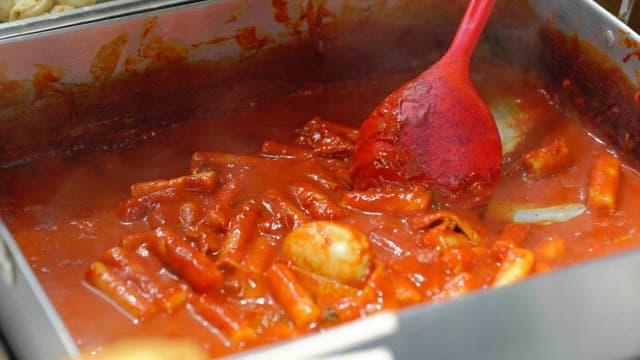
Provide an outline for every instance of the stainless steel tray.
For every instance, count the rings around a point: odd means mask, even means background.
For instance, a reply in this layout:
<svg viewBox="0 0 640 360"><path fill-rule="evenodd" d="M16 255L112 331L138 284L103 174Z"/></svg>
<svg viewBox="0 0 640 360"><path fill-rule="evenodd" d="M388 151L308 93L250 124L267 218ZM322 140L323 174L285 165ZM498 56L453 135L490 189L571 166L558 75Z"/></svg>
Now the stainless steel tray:
<svg viewBox="0 0 640 360"><path fill-rule="evenodd" d="M536 277L510 287L472 294L452 301L407 309L394 314L385 313L339 327L334 330L236 356L256 358L284 358L295 354L298 359L340 354L365 355L369 358L499 359L504 358L540 359L595 358L617 359L640 356L640 265L640 250L606 258ZM130 34L130 46L124 51L135 51L135 44L141 39L146 20L154 16L162 32L188 44L200 43L217 36L226 36L249 24L275 39L273 47L294 39L283 26L272 18L268 1L245 2L240 0L216 1L137 1L131 0L100 4L95 13L76 14L63 19L43 18L24 25L17 23L0 29L0 59L6 66L8 78L29 80L33 75L33 65L44 63L66 70L68 79L77 82L93 81L89 64L102 45L124 32ZM27 359L57 359L78 353L77 347L8 230L0 222L0 326L17 357ZM635 81L638 62L622 60L633 50L625 46L624 38L640 44L640 38L621 22L589 0L574 1L530 0L529 4L542 23L551 24L564 32L589 41L609 55L631 80ZM192 61L242 57L242 50L232 44L204 48L192 57ZM368 16L374 9L374 1L344 1L363 10L361 16ZM235 7L246 9L239 20L229 25L227 15ZM339 10L343 1L328 1L326 5ZM120 60L114 74L125 71ZM291 0L289 7L298 4Z"/></svg>
<svg viewBox="0 0 640 360"><path fill-rule="evenodd" d="M5 39L23 36L49 30L73 26L133 14L165 8L198 1L199 0L156 0L152 1L138 0L111 0L90 6L78 8L71 11L54 14L47 14L36 17L13 21L4 23L0 23L0 39Z"/></svg>

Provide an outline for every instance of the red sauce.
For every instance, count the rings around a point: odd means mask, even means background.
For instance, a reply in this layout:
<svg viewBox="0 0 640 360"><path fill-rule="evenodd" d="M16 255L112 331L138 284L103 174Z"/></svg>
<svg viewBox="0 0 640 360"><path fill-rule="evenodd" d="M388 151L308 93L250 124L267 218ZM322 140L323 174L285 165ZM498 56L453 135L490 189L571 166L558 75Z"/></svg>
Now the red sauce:
<svg viewBox="0 0 640 360"><path fill-rule="evenodd" d="M284 0L273 0L272 3L274 10L274 18L277 22L285 24L287 24L290 20L287 10L288 3Z"/></svg>
<svg viewBox="0 0 640 360"><path fill-rule="evenodd" d="M640 60L640 51L636 50L636 51L631 52L624 56L622 60L626 63L627 62L633 57L639 58Z"/></svg>
<svg viewBox="0 0 640 360"><path fill-rule="evenodd" d="M235 40L238 45L242 48L246 50L251 49L259 49L274 41L266 37L259 37L257 33L257 28L254 26L249 26L238 31L235 36Z"/></svg>
<svg viewBox="0 0 640 360"><path fill-rule="evenodd" d="M394 309L419 302L440 301L472 291L490 290L510 256L534 254L534 264L526 275L533 275L601 256L638 247L640 216L633 205L640 201L640 178L634 170L624 165L615 210L588 210L571 220L544 225L537 224L510 229L511 209L522 204L539 207L571 203L585 204L595 156L610 151L577 120L558 109L550 85L534 76L490 59L483 59L485 65L475 68L480 92L490 104L506 99L517 101L523 115L535 125L518 147L507 157L499 186L488 207L470 211L453 209L443 214L436 198L408 211L405 206L389 206L391 210L382 214L345 205L333 221L350 225L366 236L370 250L370 262L363 277L337 287L352 295L351 290L373 289L375 301L362 304L352 298L337 312L334 298L312 296L321 314L320 320L296 321L283 309L283 300L267 285L294 276L304 289L309 280L298 272L291 273L292 261L276 249L268 260L266 274L254 275L255 288L231 266L215 262L219 254L217 250L205 252L224 276L195 286L185 271L156 262L149 264L173 272L177 281L193 286L191 306L179 305L171 314L160 311L138 322L85 283L85 275L91 264L103 258L105 251L120 244L125 235L147 233L163 221L165 226L176 232L180 211L175 202L156 206L142 218L124 222L118 208L130 197L130 184L159 179L170 179L189 174L189 160L194 152L202 150L260 156L260 145L267 140L302 146L294 130L318 115L356 128L382 96L414 74L374 74L365 78L306 85L295 93L224 115L193 117L160 131L146 143L125 152L95 153L66 158L51 156L19 168L0 170L0 213L80 348L95 348L120 338L154 335L195 338L212 355L221 355L326 328L381 309ZM270 160L271 167L249 167L242 194L236 196L241 206L264 206L269 191L277 190L292 202L291 183L310 181L307 160ZM567 165L539 177L531 178L520 164L521 157L555 137L565 138L571 157ZM222 304L258 333L257 339L233 342L223 326L206 323L208 302ZM350 191L348 179L340 178L338 171L349 165L349 146L330 156L343 164L329 167L342 184L332 191L322 190L334 204L341 204ZM282 241L296 225L266 224L264 207L257 217L258 228ZM177 193L178 202L191 201L196 211L205 208L215 192L198 195L183 190ZM428 233L447 221L456 224L444 245ZM301 205L303 223L325 215L313 213ZM254 237L244 246L268 249L270 245ZM528 235L513 239L509 231L520 233L528 229ZM220 239L214 236L209 247L220 246ZM323 144L314 144L305 151L316 151ZM215 169L219 176L225 176L225 169ZM443 216L435 220L428 218L435 213ZM395 289L410 289L398 294Z"/></svg>
<svg viewBox="0 0 640 360"><path fill-rule="evenodd" d="M123 50L128 41L128 33L125 32L119 35L115 38L101 47L97 53L91 65L90 72L94 80L98 82L104 81L110 78L113 74L117 65Z"/></svg>

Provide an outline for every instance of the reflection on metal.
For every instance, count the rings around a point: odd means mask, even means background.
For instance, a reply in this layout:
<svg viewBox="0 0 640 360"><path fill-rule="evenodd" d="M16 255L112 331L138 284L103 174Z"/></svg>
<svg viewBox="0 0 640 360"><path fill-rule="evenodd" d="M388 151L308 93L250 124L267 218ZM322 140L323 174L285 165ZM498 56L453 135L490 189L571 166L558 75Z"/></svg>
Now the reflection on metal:
<svg viewBox="0 0 640 360"><path fill-rule="evenodd" d="M613 47L615 44L615 36L611 30L606 30L604 33L606 43L609 48Z"/></svg>
<svg viewBox="0 0 640 360"><path fill-rule="evenodd" d="M10 286L14 284L15 278L15 272L12 260L10 255L3 240L0 236L0 277L5 284L5 285Z"/></svg>
<svg viewBox="0 0 640 360"><path fill-rule="evenodd" d="M640 36L622 22L615 16L600 6L594 1L587 0L579 1L533 0L528 0L529 4L535 13L542 19L553 19L553 26L566 34L573 34L578 38L589 42L598 47L612 59L626 75L630 82L635 83L638 69L635 61L624 61L625 57L633 50L627 47L625 43L640 43ZM613 38L605 33L608 31L612 32Z"/></svg>
<svg viewBox="0 0 640 360"><path fill-rule="evenodd" d="M336 326L329 332L321 332L286 343L235 355L233 359L242 360L252 359L256 360L277 359L291 358L291 354L295 354L295 359L332 359L335 355L335 359L370 359L389 360L394 358L391 350L384 346L367 348L361 351L351 351L362 345L375 342L392 337L399 331L399 321L397 315L391 312L381 312L363 319Z"/></svg>
<svg viewBox="0 0 640 360"><path fill-rule="evenodd" d="M634 6L635 0L622 0L618 14L618 18L625 23L628 24Z"/></svg>

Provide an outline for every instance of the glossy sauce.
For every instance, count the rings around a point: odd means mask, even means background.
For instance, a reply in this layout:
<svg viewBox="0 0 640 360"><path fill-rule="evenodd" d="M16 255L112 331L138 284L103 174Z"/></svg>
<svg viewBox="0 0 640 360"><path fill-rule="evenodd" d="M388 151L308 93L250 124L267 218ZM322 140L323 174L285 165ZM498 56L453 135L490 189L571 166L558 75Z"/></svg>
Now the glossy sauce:
<svg viewBox="0 0 640 360"><path fill-rule="evenodd" d="M154 220L124 222L118 212L119 205L129 197L130 184L158 179L168 179L189 174L189 160L195 151L214 151L258 156L262 142L270 139L290 145L296 137L295 130L317 115L356 128L383 96L414 74L375 74L361 79L307 84L293 94L269 100L230 114L192 118L160 131L145 144L125 152L95 153L66 158L50 156L23 167L0 170L0 213L81 349L92 349L120 338L150 335L193 338L217 356L333 326L341 322L324 320L309 328L294 326L268 294L265 301L238 301L237 297L214 291L210 295L219 301L229 301L242 311L242 317L261 332L258 341L233 343L222 330L193 315L188 306L181 306L171 314L161 312L145 320L136 321L84 282L86 270L110 248L119 244L123 236L152 230ZM596 155L610 151L576 119L561 112L553 99L553 86L527 73L489 59L473 70L480 92L490 105L504 101L517 102L521 110L535 126L515 150L507 156L498 190L487 208L473 210L451 209L486 231L474 247L460 247L444 255L425 246L409 226L410 218L438 210L437 199L427 210L410 214L373 214L348 207L340 221L358 228L369 240L372 258L387 270L383 281L410 282L419 294L418 302L440 301L463 294L466 290L489 290L502 262L493 245L508 222L500 209L518 204L529 204L538 207L570 203L586 203L590 172ZM616 211L589 210L572 220L548 225L532 225L529 234L519 246L536 254L534 274L640 246L640 236L637 232L640 216L634 206L640 199L640 177L626 165L623 169ZM567 140L571 155L570 165L538 180L527 177L519 162L523 154L542 145L550 138L559 136ZM291 167L289 163L275 161L273 168L250 173L245 199L271 188L287 193L288 179L298 180L306 177L305 166ZM370 307L358 313L355 317L384 308L392 309L415 303L411 299L403 302L383 294L378 308ZM558 239L563 241L557 256L545 259L545 244ZM446 287L457 277L465 284L465 291ZM328 194L333 201L339 204L347 188ZM158 210L159 216L172 217L176 210L169 207ZM237 281L232 270L223 270L228 284ZM331 300L318 298L317 303L324 309ZM367 277L373 276L375 265L371 265Z"/></svg>

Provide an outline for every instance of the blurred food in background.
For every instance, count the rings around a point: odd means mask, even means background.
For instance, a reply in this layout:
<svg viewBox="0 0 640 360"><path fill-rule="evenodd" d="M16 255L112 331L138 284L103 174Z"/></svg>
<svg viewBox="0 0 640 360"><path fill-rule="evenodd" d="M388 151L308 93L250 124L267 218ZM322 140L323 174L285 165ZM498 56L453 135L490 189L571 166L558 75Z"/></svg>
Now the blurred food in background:
<svg viewBox="0 0 640 360"><path fill-rule="evenodd" d="M628 24L634 31L638 32L640 29L640 10L638 10L638 4L634 3L638 1L630 0L598 0L597 2L603 7L609 11L613 14L620 17L619 15L626 15L621 13L621 9L628 8L633 9L625 16L628 16Z"/></svg>
<svg viewBox="0 0 640 360"><path fill-rule="evenodd" d="M97 0L0 0L0 22L4 22L29 18L45 14L62 12L72 10L78 7L88 6L96 4Z"/></svg>
<svg viewBox="0 0 640 360"><path fill-rule="evenodd" d="M0 0L0 23L16 20L35 17L40 15L58 13L71 10L80 7L93 5L108 0ZM597 2L606 9L618 17L621 7L627 4L633 4L635 0L598 0ZM640 11L631 11L628 24L637 32L640 27Z"/></svg>
<svg viewBox="0 0 640 360"><path fill-rule="evenodd" d="M188 340L182 339L156 338L137 338L124 340L105 346L104 348L93 350L76 358L67 360L87 360L91 359L96 360L176 360L180 359L189 360L203 360L207 359L206 353L196 344Z"/></svg>

